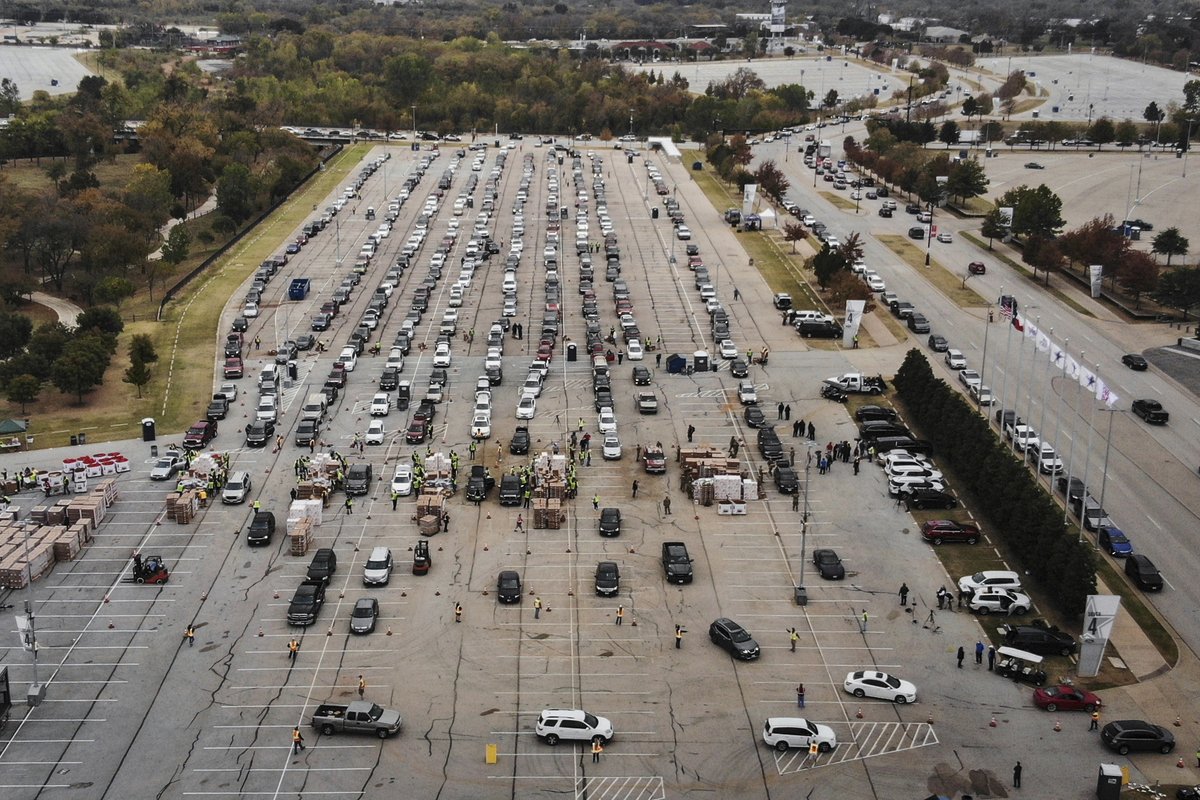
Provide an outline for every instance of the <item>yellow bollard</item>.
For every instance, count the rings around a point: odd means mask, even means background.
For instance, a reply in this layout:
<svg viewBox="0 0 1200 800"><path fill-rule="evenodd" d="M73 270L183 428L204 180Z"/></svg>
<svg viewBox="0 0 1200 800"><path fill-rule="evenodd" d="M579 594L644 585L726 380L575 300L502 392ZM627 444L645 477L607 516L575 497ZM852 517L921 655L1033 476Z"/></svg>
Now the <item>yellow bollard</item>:
<svg viewBox="0 0 1200 800"><path fill-rule="evenodd" d="M487 744L485 747L485 763L489 765L494 765L497 763L498 755L498 749L496 744Z"/></svg>

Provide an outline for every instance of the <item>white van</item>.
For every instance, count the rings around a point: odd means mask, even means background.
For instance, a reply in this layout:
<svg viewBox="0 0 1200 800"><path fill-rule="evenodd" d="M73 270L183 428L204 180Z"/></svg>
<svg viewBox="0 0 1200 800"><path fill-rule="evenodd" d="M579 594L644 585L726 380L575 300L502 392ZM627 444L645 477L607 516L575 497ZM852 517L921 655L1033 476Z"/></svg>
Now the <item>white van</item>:
<svg viewBox="0 0 1200 800"><path fill-rule="evenodd" d="M393 566L392 553L388 547L379 546L372 549L371 553L364 566L363 585L386 585L389 581Z"/></svg>

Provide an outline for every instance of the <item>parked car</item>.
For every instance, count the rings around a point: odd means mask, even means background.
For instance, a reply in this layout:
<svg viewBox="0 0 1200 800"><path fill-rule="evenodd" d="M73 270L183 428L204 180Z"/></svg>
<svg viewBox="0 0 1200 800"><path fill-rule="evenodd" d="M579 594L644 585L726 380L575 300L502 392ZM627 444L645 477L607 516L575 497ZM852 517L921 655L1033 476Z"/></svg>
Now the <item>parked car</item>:
<svg viewBox="0 0 1200 800"><path fill-rule="evenodd" d="M372 597L358 599L353 608L350 621L350 631L355 634L369 634L375 630L379 614L379 603L377 598Z"/></svg>
<svg viewBox="0 0 1200 800"><path fill-rule="evenodd" d="M535 735L547 744L553 746L562 740L589 742L598 738L605 744L614 737L614 729L612 724L607 718L595 716L581 709L544 709L539 715L535 727Z"/></svg>
<svg viewBox="0 0 1200 800"><path fill-rule="evenodd" d="M504 570L499 573L497 581L497 598L500 603L511 604L521 602L522 594L522 587L520 575L516 571L510 570Z"/></svg>
<svg viewBox="0 0 1200 800"><path fill-rule="evenodd" d="M789 749L809 749L814 743L821 754L837 748L837 739L834 730L829 726L812 722L804 718L790 717L775 717L767 719L764 723L762 735L764 743L780 752L785 752Z"/></svg>
<svg viewBox="0 0 1200 800"><path fill-rule="evenodd" d="M1126 535L1121 529L1114 526L1101 526L1097 531L1097 544L1099 548L1104 550L1113 556L1123 558L1133 554L1132 544Z"/></svg>
<svg viewBox="0 0 1200 800"><path fill-rule="evenodd" d="M968 604L971 611L983 615L994 613L1002 613L1010 615L1023 615L1029 612L1032 602L1028 595L1007 589L997 588L978 590L973 594Z"/></svg>
<svg viewBox="0 0 1200 800"><path fill-rule="evenodd" d="M905 498L909 508L920 509L934 508L949 509L955 508L958 504L957 500L954 496L943 490L919 488L906 493Z"/></svg>
<svg viewBox="0 0 1200 800"><path fill-rule="evenodd" d="M960 542L974 545L982 536L979 527L973 523L961 522L950 520L941 519L939 520L930 520L922 524L922 537L931 544L939 545L945 542Z"/></svg>
<svg viewBox="0 0 1200 800"><path fill-rule="evenodd" d="M1054 627L1048 627L1034 620L1035 624L1014 626L1008 625L1002 627L1005 645L1036 654L1069 656L1077 650L1077 644L1072 636Z"/></svg>
<svg viewBox="0 0 1200 800"><path fill-rule="evenodd" d="M1021 590L1020 576L1017 572L1005 570L982 571L960 578L958 582L959 591L966 594L972 594L977 591L989 588L1004 588L1016 590Z"/></svg>

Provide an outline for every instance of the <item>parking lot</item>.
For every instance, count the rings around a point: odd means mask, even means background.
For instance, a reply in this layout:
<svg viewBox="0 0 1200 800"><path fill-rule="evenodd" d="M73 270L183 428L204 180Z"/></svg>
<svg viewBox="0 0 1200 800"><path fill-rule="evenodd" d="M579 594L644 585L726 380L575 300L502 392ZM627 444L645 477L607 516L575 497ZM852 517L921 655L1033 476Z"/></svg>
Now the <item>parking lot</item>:
<svg viewBox="0 0 1200 800"><path fill-rule="evenodd" d="M354 258L426 151L376 147L362 163L390 154L320 233L269 280L246 334L245 377L211 448L231 454L233 470L248 470L254 482L246 505L211 504L191 525L157 524L169 483L150 483L148 460L121 482L122 501L86 555L33 584L46 669L54 670L45 705L15 710L0 750L0 786L8 797L136 797L150 786L163 797L370 795L386 786L413 797L679 797L703 791L718 796L897 797L1005 786L1014 760L1064 785L1087 786L1104 755L1075 722L1059 735L1029 700L1029 688L953 662L958 646L972 650L982 630L968 613L935 612L934 591L952 583L875 466L839 463L822 475L807 454L859 434L844 406L819 398L821 379L854 369L845 352L806 347L769 306L770 289L751 271L735 237L678 165L654 154L597 147L578 156L526 139L515 142L494 174L499 148L441 147L329 329L314 334L329 346L298 353L296 378L280 386L280 447L246 447L241 430L257 412L256 376L279 344L309 332L309 321L352 270ZM603 243L596 180L601 180L633 312L645 342L663 341L660 349L609 364L621 457L602 458L577 257L564 236L558 248L561 323L532 420L514 417L548 296L544 253L551 218L567 228L586 216L592 239ZM285 527L297 460L310 451L293 443L305 398L319 389L417 223L440 175L458 159L447 190L369 339L384 343L378 357L364 350L328 412L315 453L337 450L352 465L371 463L375 481L349 508L335 490L306 556L290 556ZM692 502L682 490L676 447L738 443L739 466L750 481L765 467L735 392L739 383L718 351L684 252L690 241L706 259L738 353L771 348L769 365L747 365L760 405L801 475L803 504L763 480L764 494L735 516ZM592 434L591 460L577 464L578 497L566 500L560 528L534 528L534 509L465 499L466 472L482 463L495 478L556 447L564 456L580 432ZM498 194L486 228L500 251L478 262L463 293L445 383L429 441L410 445L405 435L431 378L440 324L491 174ZM444 257L450 274L434 282L399 377L412 384L412 404L382 416L383 444L353 447L367 429L381 371L440 237L456 219L461 230ZM426 537L417 530L417 494L390 497L395 465L454 449L462 460L445 532ZM323 735L308 724L318 704L356 701L360 695L404 718L396 737ZM540 712L554 708L584 710L612 721L614 736L594 762L588 739L551 746L533 733ZM530 329L524 339L503 333L502 382L491 387L491 432L469 456L476 378L483 374L491 325L502 318ZM330 547L339 559L315 623L303 628L287 624L289 603L316 549ZM799 715L833 729L838 745L826 751L774 750L761 741L764 719ZM848 671L891 672L917 685L914 705L852 696L841 687ZM758 660L739 663L707 640L716 618L735 619L758 641ZM164 555L173 573L162 588L121 582L133 549ZM520 191L526 194L513 317L503 318L505 268ZM688 585L666 583L659 555L664 541L685 542L695 575ZM279 530L267 548L248 548L244 534L254 500L277 517ZM379 545L391 548L395 568L387 586L363 586L364 560ZM1067 766L1027 745L1042 735L1096 752ZM659 413L637 413L631 367L649 368ZM810 560L817 548L836 549L847 571L844 580L822 581ZM347 626L357 599L380 602L375 632L353 636ZM668 355L707 351L717 370L667 374ZM596 271L600 337L621 325L608 303L614 287ZM594 576L598 561L616 561L621 577L616 595L598 596ZM664 445L667 474L647 475L635 455L655 441ZM498 603L497 576L504 569L520 574L520 603ZM620 536L601 537L594 506L622 511ZM25 654L14 646L2 652L17 684L32 679ZM676 239L663 200L676 199L694 238ZM429 574L413 575L413 549L429 542ZM529 427L529 455L509 452L517 424ZM461 216L452 211L470 175L481 176ZM551 173L557 176L563 216L548 212ZM307 297L289 301L288 286L297 276L310 279ZM790 435L801 418L816 429L813 441ZM300 726L308 749L292 753L292 727ZM226 308L229 325L245 310L239 295ZM912 589L907 608L896 597L902 581ZM197 625L194 647L181 637L188 622ZM627 349L619 334L600 351ZM808 605L795 604L797 585L807 588ZM651 167L669 191L659 196ZM225 382L218 357L213 386Z"/></svg>

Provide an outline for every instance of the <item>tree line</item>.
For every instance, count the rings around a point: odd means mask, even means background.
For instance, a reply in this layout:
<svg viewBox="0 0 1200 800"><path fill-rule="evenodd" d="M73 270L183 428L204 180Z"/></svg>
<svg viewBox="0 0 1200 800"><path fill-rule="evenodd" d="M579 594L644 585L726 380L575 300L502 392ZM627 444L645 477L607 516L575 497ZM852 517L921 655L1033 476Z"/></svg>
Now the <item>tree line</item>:
<svg viewBox="0 0 1200 800"><path fill-rule="evenodd" d="M1071 619L1079 619L1084 612L1087 595L1097 592L1093 547L1063 528L1061 511L1023 463L999 440L985 419L942 379L936 377L920 350L912 349L894 378L895 388L914 427L933 443L939 459L960 476L962 490L969 496L977 513L993 527L987 532L1016 564L1018 570L1031 576L1049 602Z"/></svg>

